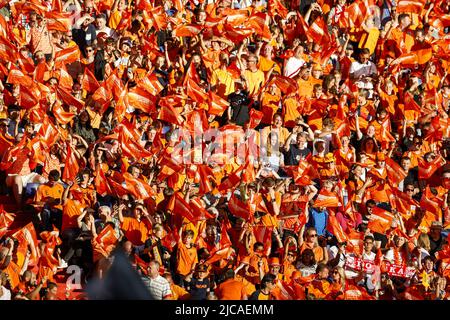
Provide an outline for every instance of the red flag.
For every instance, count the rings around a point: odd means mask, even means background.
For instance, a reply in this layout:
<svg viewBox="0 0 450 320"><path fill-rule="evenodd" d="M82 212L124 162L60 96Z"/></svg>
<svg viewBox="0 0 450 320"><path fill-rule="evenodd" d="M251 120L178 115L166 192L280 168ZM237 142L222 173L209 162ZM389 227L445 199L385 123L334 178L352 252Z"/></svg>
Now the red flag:
<svg viewBox="0 0 450 320"><path fill-rule="evenodd" d="M222 116L223 112L230 106L229 102L219 96L210 90L209 92L208 90L208 97L209 97L208 102L209 108L207 113L211 115Z"/></svg>
<svg viewBox="0 0 450 320"><path fill-rule="evenodd" d="M419 105L415 102L413 97L410 93L406 92L404 96L404 110L411 110L419 112L421 112L421 109Z"/></svg>
<svg viewBox="0 0 450 320"><path fill-rule="evenodd" d="M419 179L427 179L431 177L439 168L446 164L446 160L439 154L430 162L426 162L423 158L419 158L418 161L418 175Z"/></svg>
<svg viewBox="0 0 450 320"><path fill-rule="evenodd" d="M251 214L251 209L249 204L246 204L237 198L237 196L233 193L228 203L228 207L231 213L236 216L243 218L244 220L248 220Z"/></svg>
<svg viewBox="0 0 450 320"><path fill-rule="evenodd" d="M183 119L180 115L178 111L170 105L161 105L160 108L157 118L158 119L171 123L176 125L181 126Z"/></svg>
<svg viewBox="0 0 450 320"><path fill-rule="evenodd" d="M195 216L193 213L191 208L188 203L187 203L179 192L177 192L170 198L168 206L167 204L167 209L172 211L174 215L179 215L185 218L191 222L195 222L196 220Z"/></svg>

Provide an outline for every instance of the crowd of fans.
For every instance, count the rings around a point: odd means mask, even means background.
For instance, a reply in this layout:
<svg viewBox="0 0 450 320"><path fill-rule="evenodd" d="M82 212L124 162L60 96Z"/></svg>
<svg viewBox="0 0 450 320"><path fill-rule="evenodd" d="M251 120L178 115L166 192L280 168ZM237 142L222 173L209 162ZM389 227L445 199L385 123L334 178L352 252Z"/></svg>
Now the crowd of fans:
<svg viewBox="0 0 450 320"><path fill-rule="evenodd" d="M0 2L0 201L0 299L58 299L58 287L70 265L81 269L80 284L82 288L93 279L106 277L116 250L123 250L154 299L205 300L219 299L444 300L450 296L450 246L448 242L450 173L449 113L450 3L444 0L256 0L52 0L12 1ZM66 298L72 299L72 286L67 286Z"/></svg>

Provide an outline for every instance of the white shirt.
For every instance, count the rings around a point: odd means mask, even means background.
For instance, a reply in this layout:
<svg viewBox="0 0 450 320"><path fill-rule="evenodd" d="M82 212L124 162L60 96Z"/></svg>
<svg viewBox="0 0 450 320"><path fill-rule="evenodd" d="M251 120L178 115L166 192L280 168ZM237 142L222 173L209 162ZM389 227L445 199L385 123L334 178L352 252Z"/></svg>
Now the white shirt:
<svg viewBox="0 0 450 320"><path fill-rule="evenodd" d="M360 63L359 61L355 61L351 63L350 70L349 69L350 74L354 73L354 78L357 79L362 76L364 76L363 77L378 73L376 67L374 63L370 61L364 62L366 63Z"/></svg>
<svg viewBox="0 0 450 320"><path fill-rule="evenodd" d="M11 294L10 290L9 290L3 286L1 286L1 291L0 300L11 300Z"/></svg>
<svg viewBox="0 0 450 320"><path fill-rule="evenodd" d="M294 56L295 57L290 57L286 62L284 69L284 76L291 78L295 77L300 71L301 67L306 63L303 59L298 58Z"/></svg>

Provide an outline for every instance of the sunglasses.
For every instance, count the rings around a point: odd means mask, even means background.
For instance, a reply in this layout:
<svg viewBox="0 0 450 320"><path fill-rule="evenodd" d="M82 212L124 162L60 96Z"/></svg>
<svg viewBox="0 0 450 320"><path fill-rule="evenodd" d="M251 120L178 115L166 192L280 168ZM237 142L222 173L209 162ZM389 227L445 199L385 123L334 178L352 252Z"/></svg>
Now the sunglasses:
<svg viewBox="0 0 450 320"><path fill-rule="evenodd" d="M317 234L309 234L311 235L307 235L310 237L317 237Z"/></svg>
<svg viewBox="0 0 450 320"><path fill-rule="evenodd" d="M86 52L93 52L95 50L91 49L87 49L89 50L86 50Z"/></svg>
<svg viewBox="0 0 450 320"><path fill-rule="evenodd" d="M406 189L406 192L414 192L414 189Z"/></svg>

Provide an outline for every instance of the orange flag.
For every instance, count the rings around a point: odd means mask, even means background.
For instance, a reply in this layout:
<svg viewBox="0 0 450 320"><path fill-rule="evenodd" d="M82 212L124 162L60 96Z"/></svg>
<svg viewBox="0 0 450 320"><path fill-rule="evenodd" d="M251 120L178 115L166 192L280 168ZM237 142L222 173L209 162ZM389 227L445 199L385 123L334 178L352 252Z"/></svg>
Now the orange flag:
<svg viewBox="0 0 450 320"><path fill-rule="evenodd" d="M144 77L138 81L137 86L144 89L145 90L153 96L157 96L164 88L164 87L160 82L155 74L152 74L145 77Z"/></svg>
<svg viewBox="0 0 450 320"><path fill-rule="evenodd" d="M8 213L4 210L3 205L0 205L0 238L4 236L8 231L8 229L13 223L16 215Z"/></svg>
<svg viewBox="0 0 450 320"><path fill-rule="evenodd" d="M16 61L19 57L17 50L17 48L8 40L0 36L0 58L6 61L9 61L15 63Z"/></svg>
<svg viewBox="0 0 450 320"><path fill-rule="evenodd" d="M198 35L202 30L204 28L200 25L192 24L182 24L174 28L173 32L176 37L194 37Z"/></svg>
<svg viewBox="0 0 450 320"><path fill-rule="evenodd" d="M250 205L245 203L237 198L237 196L233 193L228 203L228 207L231 213L235 216L240 217L247 221L250 217L252 213L251 211Z"/></svg>
<svg viewBox="0 0 450 320"><path fill-rule="evenodd" d="M324 208L331 207L337 207L341 206L338 195L334 192L332 191L328 191L324 189L321 189L315 201L314 202L314 207L326 207Z"/></svg>
<svg viewBox="0 0 450 320"><path fill-rule="evenodd" d="M269 253L271 248L273 227L259 226L254 226L253 229L253 233L257 242L260 242L264 244L264 249L266 256Z"/></svg>
<svg viewBox="0 0 450 320"><path fill-rule="evenodd" d="M427 1L425 0L399 0L396 9L397 13L412 13L421 14Z"/></svg>
<svg viewBox="0 0 450 320"><path fill-rule="evenodd" d="M103 171L99 166L96 171L95 177L94 180L95 189L98 194L102 196L113 193L111 188L108 183L107 179Z"/></svg>
<svg viewBox="0 0 450 320"><path fill-rule="evenodd" d="M125 172L122 177L125 185L124 188L130 192L135 198L144 200L147 199L155 194L154 191L149 184L142 180L138 178L136 178L129 173Z"/></svg>
<svg viewBox="0 0 450 320"><path fill-rule="evenodd" d="M323 17L319 15L319 17L315 19L313 23L309 27L307 35L309 40L314 42L318 44L328 44L330 41L330 37L327 30L327 25Z"/></svg>
<svg viewBox="0 0 450 320"><path fill-rule="evenodd" d="M277 14L284 19L286 19L287 15L289 12L289 10L282 4L280 0L268 0L268 11L270 16L275 17Z"/></svg>
<svg viewBox="0 0 450 320"><path fill-rule="evenodd" d="M92 72L89 68L85 68L83 78L81 85L82 85L82 89L87 91L88 92L95 92L100 86L100 85Z"/></svg>
<svg viewBox="0 0 450 320"><path fill-rule="evenodd" d="M80 168L76 157L74 153L73 152L72 148L68 143L67 145L67 153L65 163L65 165L62 177L65 182L74 181L80 170Z"/></svg>
<svg viewBox="0 0 450 320"><path fill-rule="evenodd" d="M257 126L258 126L262 119L264 115L263 112L257 110L253 108L252 108L249 113L249 128L253 129Z"/></svg>
<svg viewBox="0 0 450 320"><path fill-rule="evenodd" d="M181 126L183 119L180 115L178 111L170 105L160 105L160 109L157 118L158 119L171 123L176 125Z"/></svg>
<svg viewBox="0 0 450 320"><path fill-rule="evenodd" d="M368 227L371 231L376 232L381 234L385 234L388 229L390 229L392 221L394 217L391 213L387 211L376 206L372 208L372 214L371 214L369 219Z"/></svg>
<svg viewBox="0 0 450 320"><path fill-rule="evenodd" d="M275 84L281 91L283 94L288 95L298 91L298 84L296 80L291 78L286 77L279 75L274 75L270 81L269 82L268 86Z"/></svg>
<svg viewBox="0 0 450 320"><path fill-rule="evenodd" d="M419 105L414 101L414 97L408 92L407 91L404 95L404 110L411 110L419 112L421 112L421 109Z"/></svg>
<svg viewBox="0 0 450 320"><path fill-rule="evenodd" d="M211 214L211 213L206 210L203 203L202 202L200 197L196 197L190 199L189 205L192 211L196 216L196 221L210 219L215 217Z"/></svg>
<svg viewBox="0 0 450 320"><path fill-rule="evenodd" d="M208 114L212 115L221 116L222 116L223 112L230 106L229 102L219 96L210 90L209 92L208 90L208 106L209 104Z"/></svg>
<svg viewBox="0 0 450 320"><path fill-rule="evenodd" d="M155 100L156 98L148 93L147 91L139 87L133 87L135 88L130 89L127 96L128 96L128 103L132 106L144 112L149 114L155 112L156 110Z"/></svg>
<svg viewBox="0 0 450 320"><path fill-rule="evenodd" d="M247 21L246 25L254 29L255 33L262 37L264 39L270 40L272 36L268 25L266 22L267 13L258 12L257 13L253 13Z"/></svg>
<svg viewBox="0 0 450 320"><path fill-rule="evenodd" d="M65 33L70 31L72 26L72 21L71 14L67 12L62 13L60 12L56 12L52 11L54 12L46 12L45 16L47 20L47 29L50 31L59 31Z"/></svg>
<svg viewBox="0 0 450 320"><path fill-rule="evenodd" d="M108 224L107 226L103 228L101 232L97 235L96 240L96 242L100 244L105 247L111 246L116 244L118 240L114 228L110 225Z"/></svg>
<svg viewBox="0 0 450 320"><path fill-rule="evenodd" d="M63 65L71 64L72 63L80 60L81 54L80 50L79 50L78 46L71 46L56 52L54 61L55 63L55 67L59 68Z"/></svg>
<svg viewBox="0 0 450 320"><path fill-rule="evenodd" d="M327 229L330 233L334 235L338 241L339 242L347 242L348 238L346 234L345 234L334 213L330 213L328 217Z"/></svg>
<svg viewBox="0 0 450 320"><path fill-rule="evenodd" d="M68 105L68 106L72 106L76 107L79 111L84 108L85 104L84 101L78 99L73 96L70 92L65 89L61 87L57 87L57 93L62 101Z"/></svg>
<svg viewBox="0 0 450 320"><path fill-rule="evenodd" d="M57 100L53 106L52 110L54 115L57 122L61 124L66 124L72 121L76 114L71 112L66 112L62 107L60 101Z"/></svg>
<svg viewBox="0 0 450 320"><path fill-rule="evenodd" d="M385 160L386 164L386 168L388 180L396 185L397 185L403 180L406 178L407 174L399 164L395 162L392 158L386 157Z"/></svg>

